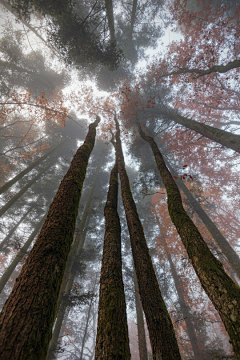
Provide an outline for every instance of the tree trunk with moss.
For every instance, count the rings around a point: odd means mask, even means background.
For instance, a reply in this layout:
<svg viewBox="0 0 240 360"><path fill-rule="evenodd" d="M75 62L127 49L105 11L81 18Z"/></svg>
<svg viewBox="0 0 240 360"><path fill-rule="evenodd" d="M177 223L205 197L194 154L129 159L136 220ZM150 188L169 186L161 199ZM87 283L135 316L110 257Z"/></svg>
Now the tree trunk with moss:
<svg viewBox="0 0 240 360"><path fill-rule="evenodd" d="M240 359L240 288L225 272L221 263L213 255L193 222L183 208L181 196L178 188L171 174L166 166L163 158L153 138L144 134L139 124L139 131L142 138L150 144L156 161L157 166L166 188L168 200L168 209L170 217L178 232L186 249L190 260L202 286L218 312L223 322L228 333L235 353L238 359Z"/></svg>
<svg viewBox="0 0 240 360"><path fill-rule="evenodd" d="M111 360L130 359L130 355L126 309L125 297L122 276L121 241L121 229L120 222L117 210L118 194L118 172L116 163L111 173L107 201L104 209L105 223L105 232L100 285L99 300L98 325L95 352L95 360Z"/></svg>
<svg viewBox="0 0 240 360"><path fill-rule="evenodd" d="M135 269L134 270L134 287L136 310L137 319L138 339L139 356L140 360L148 360L147 348L145 331L144 322L143 312L142 307L137 280Z"/></svg>
<svg viewBox="0 0 240 360"><path fill-rule="evenodd" d="M83 182L84 180L89 157L92 151L95 142L96 128L100 120L97 116L97 120L89 126L89 131L84 143L78 150L72 161L69 169L62 181L51 205L46 219L34 246L27 259L8 299L6 302L0 315L0 359L9 360L45 360L51 335L51 330L54 322L61 285L68 256L73 238Z"/></svg>
<svg viewBox="0 0 240 360"><path fill-rule="evenodd" d="M61 289L58 306L58 310L56 322L55 324L51 341L49 345L48 360L52 360L56 358L57 354L55 353L57 348L60 333L64 317L66 316L67 303L66 299L69 297L73 284L75 276L72 272L72 268L74 264L75 258L78 257L84 246L85 239L86 235L86 231L88 226L89 220L89 213L91 208L91 204L93 199L93 195L102 163L102 159L101 158L96 172L94 181L89 194L88 199L84 208L80 223L77 229L75 239L70 251Z"/></svg>
<svg viewBox="0 0 240 360"><path fill-rule="evenodd" d="M131 191L128 177L126 172L120 137L120 131L116 116L115 117L117 130L115 147L117 156L118 170L120 177L123 202L125 210L130 237L134 263L136 273L138 282L140 296L147 323L153 355L153 360L176 360L181 358L171 320L161 294L152 262L147 245L143 229Z"/></svg>
<svg viewBox="0 0 240 360"><path fill-rule="evenodd" d="M170 253L169 248L166 241L164 237L161 237L161 241L165 250L172 274L172 275L177 293L180 307L186 326L186 330L191 344L194 355L194 359L197 360L202 360L204 356L201 353L201 351L199 347L197 338L195 330L193 324L191 320L191 315L189 311L189 309L184 297L184 289L181 283L181 281L178 275L172 260L172 257ZM159 227L159 231L161 228L160 222L158 217L156 217L157 223Z"/></svg>
<svg viewBox="0 0 240 360"><path fill-rule="evenodd" d="M240 279L240 258L220 231L201 206L191 193L183 181L177 179L174 180L179 188L183 191L192 207L208 230L219 247L238 276ZM170 170L173 175L177 175L176 174L168 162L165 160L166 163Z"/></svg>

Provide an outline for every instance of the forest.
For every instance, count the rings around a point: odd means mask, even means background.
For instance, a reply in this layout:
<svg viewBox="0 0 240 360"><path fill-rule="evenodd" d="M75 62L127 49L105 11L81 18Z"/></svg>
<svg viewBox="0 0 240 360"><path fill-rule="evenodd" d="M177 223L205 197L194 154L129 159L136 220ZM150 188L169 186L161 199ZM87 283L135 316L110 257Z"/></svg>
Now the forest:
<svg viewBox="0 0 240 360"><path fill-rule="evenodd" d="M0 0L0 307L0 360L215 360L240 359L240 209L240 157L240 0Z"/></svg>

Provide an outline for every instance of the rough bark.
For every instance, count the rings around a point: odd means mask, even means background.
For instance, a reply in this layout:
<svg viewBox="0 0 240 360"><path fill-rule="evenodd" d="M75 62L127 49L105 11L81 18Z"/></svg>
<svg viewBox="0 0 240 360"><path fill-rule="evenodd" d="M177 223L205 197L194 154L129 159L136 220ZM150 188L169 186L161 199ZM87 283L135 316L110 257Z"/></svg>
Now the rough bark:
<svg viewBox="0 0 240 360"><path fill-rule="evenodd" d="M164 111L162 109L156 112L165 116L169 119L174 121L179 124L200 134L207 138L216 142L239 153L240 153L240 135L233 134L224 130L218 129L209 125L204 124L188 118L176 113Z"/></svg>
<svg viewBox="0 0 240 360"><path fill-rule="evenodd" d="M99 298L98 325L95 352L95 360L111 360L130 359L130 354L126 311L126 307L124 289L122 277L121 240L121 229L120 222L117 210L118 190L118 172L116 163L111 173L107 201L104 209L105 223L105 233L101 272Z"/></svg>
<svg viewBox="0 0 240 360"><path fill-rule="evenodd" d="M31 212L32 208L33 207L30 207L21 218L12 228L0 244L0 251L2 251L2 250L11 238L13 234L21 223L22 223L29 213Z"/></svg>
<svg viewBox="0 0 240 360"><path fill-rule="evenodd" d="M186 324L186 328L188 336L190 340L195 360L202 360L203 356L199 347L197 338L194 327L191 320L191 315L189 311L188 306L185 300L184 295L184 290L179 277L177 273L174 265L172 259L166 240L162 237L161 240L163 244L168 260L172 274L179 301L180 308L183 316L183 318ZM161 227L158 217L156 217L159 228L160 231Z"/></svg>
<svg viewBox="0 0 240 360"><path fill-rule="evenodd" d="M73 237L81 192L89 157L94 146L96 131L96 127L100 120L97 116L97 120L89 126L89 131L84 143L78 150L72 161L69 169L62 181L50 207L47 217L33 248L28 257L9 297L3 308L0 317L0 359L9 360L43 360L46 358L49 342L51 338L51 330L54 322L59 294L65 268Z"/></svg>
<svg viewBox="0 0 240 360"><path fill-rule="evenodd" d="M225 272L221 263L213 255L193 222L183 208L181 196L178 188L171 174L166 166L163 158L153 138L144 134L139 125L139 131L142 138L150 144L156 161L157 166L166 188L168 199L168 209L170 217L178 232L186 249L190 260L202 286L218 312L223 322L228 333L235 353L238 359L240 359L240 288Z"/></svg>
<svg viewBox="0 0 240 360"><path fill-rule="evenodd" d="M7 190L18 181L25 175L40 164L42 163L42 161L55 151L63 142L60 143L53 148L49 150L46 154L39 158L12 179L10 180L0 188L0 194L4 193Z"/></svg>
<svg viewBox="0 0 240 360"><path fill-rule="evenodd" d="M58 310L57 317L53 332L51 341L49 345L48 360L52 360L56 358L55 352L57 347L62 324L66 312L67 306L67 302L65 301L69 296L71 291L75 276L72 272L72 269L76 256L78 256L82 250L85 242L86 230L88 226L89 220L89 214L91 207L93 196L102 162L102 158L95 174L95 178L90 191L81 219L79 226L78 226L75 238L69 254L67 263L62 284L61 291L58 304Z"/></svg>
<svg viewBox="0 0 240 360"><path fill-rule="evenodd" d="M45 167L31 180L16 194L0 209L0 217L8 210L9 210L11 206L13 206L18 199L37 181L56 161L56 158L53 159L55 160L50 161L48 165Z"/></svg>
<svg viewBox="0 0 240 360"><path fill-rule="evenodd" d="M153 356L153 360L173 360L181 359L172 323L161 294L149 252L146 241L142 225L138 215L136 205L133 199L128 178L125 167L121 144L119 126L116 119L117 132L116 135L116 150L118 166L118 170L120 177L123 202L125 210L130 237L134 262L139 288L140 296L148 327Z"/></svg>
<svg viewBox="0 0 240 360"><path fill-rule="evenodd" d="M142 307L137 280L135 269L134 270L134 274L135 300L136 308L137 322L138 336L138 340L139 354L140 360L148 360L147 349L146 338L144 324L143 312Z"/></svg>
<svg viewBox="0 0 240 360"><path fill-rule="evenodd" d="M232 267L240 279L240 258L231 246L226 239L221 233L214 223L207 214L185 185L183 181L176 179L175 181L178 187L183 191L194 210L202 221L226 257L229 263ZM166 163L170 170L172 174L176 175L173 170L169 163L165 160Z"/></svg>
<svg viewBox="0 0 240 360"><path fill-rule="evenodd" d="M0 279L0 294L12 274L16 267L22 259L25 256L28 249L36 236L40 230L43 224L46 217L45 215L36 226L32 233L31 234L28 239L23 246L14 259L8 267L7 267L2 276Z"/></svg>

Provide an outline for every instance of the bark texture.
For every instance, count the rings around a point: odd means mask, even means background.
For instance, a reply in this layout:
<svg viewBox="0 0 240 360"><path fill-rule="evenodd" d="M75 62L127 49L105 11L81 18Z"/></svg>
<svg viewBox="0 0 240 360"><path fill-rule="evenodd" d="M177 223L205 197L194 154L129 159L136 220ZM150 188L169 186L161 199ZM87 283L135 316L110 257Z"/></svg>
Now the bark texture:
<svg viewBox="0 0 240 360"><path fill-rule="evenodd" d="M185 194L187 198L194 210L202 221L220 248L234 270L240 279L240 258L220 231L201 206L191 193L186 186L183 181L177 179L175 181L177 185ZM171 172L173 175L173 170L168 163L165 159L165 161Z"/></svg>
<svg viewBox="0 0 240 360"><path fill-rule="evenodd" d="M135 269L134 270L134 274L135 300L136 308L137 322L138 336L138 340L139 354L140 360L148 360L147 350L146 337L145 333L144 320L142 307L137 280Z"/></svg>
<svg viewBox="0 0 240 360"><path fill-rule="evenodd" d="M69 297L73 284L75 276L72 272L72 267L73 267L76 256L78 257L84 246L86 234L87 227L89 222L89 213L91 208L91 204L93 199L93 195L96 185L98 177L102 162L101 160L97 169L94 181L89 194L88 199L83 212L79 226L78 226L76 235L68 257L68 260L65 271L59 300L58 307L57 319L55 324L53 333L51 341L49 347L48 356L48 360L52 360L56 358L56 350L61 329L63 321L66 311L67 307L67 303L66 299Z"/></svg>
<svg viewBox="0 0 240 360"><path fill-rule="evenodd" d="M100 120L97 116L97 120L89 126L89 131L84 143L78 150L72 161L69 169L62 181L51 205L46 219L41 231L35 244L26 261L10 295L4 306L0 316L0 359L9 360L43 360L46 358L49 342L51 338L51 330L54 322L59 294L65 268L73 237L81 192L89 157L94 146L96 131L96 127Z"/></svg>
<svg viewBox="0 0 240 360"><path fill-rule="evenodd" d="M116 150L119 175L120 175L122 195L130 237L134 263L136 273L139 287L140 296L148 327L152 350L153 360L173 360L181 359L172 323L161 294L149 252L144 234L143 229L131 191L128 177L126 172L122 150L120 136L120 128L116 119L117 132L116 135Z"/></svg>
<svg viewBox="0 0 240 360"><path fill-rule="evenodd" d="M170 217L178 232L186 249L190 260L202 286L218 312L223 322L228 333L235 353L238 359L240 359L240 288L225 272L221 263L213 255L193 222L183 208L181 196L178 188L171 174L166 166L163 158L153 138L144 134L139 125L139 131L142 138L150 144L155 157L157 166L166 188L168 199L168 209Z"/></svg>
<svg viewBox="0 0 240 360"><path fill-rule="evenodd" d="M111 360L130 359L130 355L126 309L125 297L122 276L121 241L121 229L120 222L117 210L118 188L118 172L116 163L111 173L107 201L104 209L105 223L105 232L103 253L100 283L98 322L98 326L95 351L95 360Z"/></svg>

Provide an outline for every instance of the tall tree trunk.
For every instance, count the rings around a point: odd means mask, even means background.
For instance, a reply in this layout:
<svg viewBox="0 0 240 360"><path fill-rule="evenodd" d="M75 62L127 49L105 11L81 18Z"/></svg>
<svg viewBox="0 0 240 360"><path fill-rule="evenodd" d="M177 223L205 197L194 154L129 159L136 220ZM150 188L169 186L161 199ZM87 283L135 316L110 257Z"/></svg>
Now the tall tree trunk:
<svg viewBox="0 0 240 360"><path fill-rule="evenodd" d="M147 323L152 348L153 360L176 360L181 358L171 320L161 294L149 252L146 241L141 222L138 215L136 206L132 196L128 177L126 172L120 137L120 131L116 116L115 117L117 130L116 137L116 150L118 166L118 170L120 177L123 202L125 210L130 237L134 263L139 287L140 296Z"/></svg>
<svg viewBox="0 0 240 360"><path fill-rule="evenodd" d="M234 270L240 279L240 258L231 246L226 239L221 233L214 223L209 217L201 206L191 193L182 180L176 179L175 181L178 187L183 191L194 210L202 221L220 248ZM165 162L168 167L173 175L177 175L176 174L170 164L165 159Z"/></svg>
<svg viewBox="0 0 240 360"><path fill-rule="evenodd" d="M108 21L108 25L110 33L110 42L115 45L116 44L115 33L114 24L114 20L113 7L112 0L105 0L105 7Z"/></svg>
<svg viewBox="0 0 240 360"><path fill-rule="evenodd" d="M7 190L18 181L25 175L40 164L42 163L42 161L55 151L59 146L63 144L63 141L57 145L53 148L49 150L46 154L34 161L34 162L21 172L12 179L10 180L0 188L0 194L4 193Z"/></svg>
<svg viewBox="0 0 240 360"><path fill-rule="evenodd" d="M139 131L142 138L150 144L156 161L157 166L167 191L168 201L168 209L170 217L178 232L186 249L190 260L202 286L218 312L229 334L237 359L240 359L240 288L225 272L221 263L213 255L196 227L182 206L182 199L178 188L171 174L166 166L163 158L153 138L144 134L139 124Z"/></svg>
<svg viewBox="0 0 240 360"><path fill-rule="evenodd" d="M31 180L17 193L0 209L0 217L8 210L9 210L11 206L13 206L18 199L37 181L56 161L56 158L53 159L55 160L50 161L48 165L45 167Z"/></svg>
<svg viewBox="0 0 240 360"><path fill-rule="evenodd" d="M89 126L89 131L84 143L78 150L72 161L69 169L62 181L50 207L47 217L33 248L28 257L9 297L0 315L0 358L7 360L36 360L34 359L43 360L46 358L49 342L51 338L51 330L54 322L59 294L68 256L73 238L80 197L89 157L94 146L96 131L100 118L97 116L97 120Z"/></svg>
<svg viewBox="0 0 240 360"><path fill-rule="evenodd" d="M71 291L75 276L72 272L72 268L76 257L78 257L84 246L86 233L89 221L89 212L90 210L94 192L101 167L103 158L101 159L96 172L94 181L91 188L81 219L80 223L76 231L76 235L71 250L69 254L67 263L62 284L61 291L59 299L57 317L53 332L51 341L49 345L48 360L52 360L56 358L56 354L55 354L61 329L67 306L66 300L69 296Z"/></svg>
<svg viewBox="0 0 240 360"><path fill-rule="evenodd" d="M120 222L117 210L118 196L118 178L117 161L111 172L107 201L104 209L105 223L105 232L100 283L98 321L98 326L95 351L95 360L111 360L130 359L130 354L127 322L125 296L122 275L121 242L121 229Z"/></svg>
<svg viewBox="0 0 240 360"><path fill-rule="evenodd" d="M47 215L45 215L36 226L34 230L31 234L26 242L18 253L14 259L4 272L1 278L0 279L0 294L12 274L16 267L22 259L25 256L28 249L36 236L40 230L45 220L46 216Z"/></svg>
<svg viewBox="0 0 240 360"><path fill-rule="evenodd" d="M145 331L143 313L141 301L139 293L139 288L138 286L136 273L134 268L134 282L135 292L134 290L135 296L136 311L137 319L138 339L139 354L140 360L148 360L147 348Z"/></svg>
<svg viewBox="0 0 240 360"><path fill-rule="evenodd" d="M202 360L203 356L200 349L198 345L198 342L195 330L191 320L191 315L189 311L188 306L185 301L184 296L184 292L183 287L181 283L181 281L177 273L174 265L172 259L167 243L164 237L161 238L161 239L167 256L175 286L178 296L180 308L185 322L186 323L187 333L190 340L195 360ZM160 232L161 231L161 227L158 216L156 216L157 221L159 228Z"/></svg>
<svg viewBox="0 0 240 360"><path fill-rule="evenodd" d="M0 244L0 251L1 251L11 238L13 234L21 223L22 223L27 216L31 211L33 209L32 205L25 213L21 218L13 227L6 236Z"/></svg>
<svg viewBox="0 0 240 360"><path fill-rule="evenodd" d="M86 341L87 335L89 324L91 311L92 309L93 301L94 297L92 295L92 298L91 298L87 314L86 323L83 336L82 341L81 351L79 360L83 360L83 353ZM93 294L95 293L96 281L97 280L95 280L92 292Z"/></svg>
<svg viewBox="0 0 240 360"><path fill-rule="evenodd" d="M233 134L224 130L218 129L212 126L204 124L188 118L176 113L172 112L171 113L163 110L160 110L156 112L165 116L170 120L172 120L179 124L180 124L187 128L195 131L195 132L200 134L207 138L212 140L235 151L240 153L240 135Z"/></svg>
<svg viewBox="0 0 240 360"><path fill-rule="evenodd" d="M133 38L132 40L134 27L136 17L137 1L138 0L133 0L132 7L131 17L130 30L130 40L132 43Z"/></svg>

